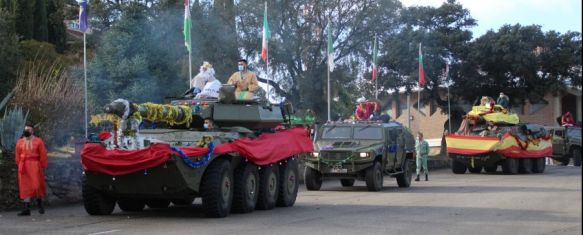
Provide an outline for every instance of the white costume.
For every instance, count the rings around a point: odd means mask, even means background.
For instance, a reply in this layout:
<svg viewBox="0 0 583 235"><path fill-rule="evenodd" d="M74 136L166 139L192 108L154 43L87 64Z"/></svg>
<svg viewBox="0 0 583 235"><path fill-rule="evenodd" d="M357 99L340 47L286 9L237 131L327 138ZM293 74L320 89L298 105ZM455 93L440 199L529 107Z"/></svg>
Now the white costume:
<svg viewBox="0 0 583 235"><path fill-rule="evenodd" d="M218 98L219 96L219 89L221 88L221 84L218 80L213 77L212 80L211 80L207 82L202 90L202 92L198 94L195 98L197 99L204 98Z"/></svg>
<svg viewBox="0 0 583 235"><path fill-rule="evenodd" d="M206 82L211 80L211 78L214 79L215 72L211 65L207 62L206 62L200 67L199 72L195 77L191 79L191 87L196 88L200 89L198 90L203 90L204 87ZM207 68L206 72L203 68Z"/></svg>

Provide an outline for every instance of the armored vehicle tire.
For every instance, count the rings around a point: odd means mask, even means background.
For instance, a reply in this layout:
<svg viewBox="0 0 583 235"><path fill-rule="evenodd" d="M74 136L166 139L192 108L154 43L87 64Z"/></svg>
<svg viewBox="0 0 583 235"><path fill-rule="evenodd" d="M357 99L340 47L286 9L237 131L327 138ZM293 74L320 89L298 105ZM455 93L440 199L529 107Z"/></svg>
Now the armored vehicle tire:
<svg viewBox="0 0 583 235"><path fill-rule="evenodd" d="M322 180L321 173L314 169L310 167L306 166L305 169L304 179L306 187L307 190L311 191L316 190L320 190L322 184Z"/></svg>
<svg viewBox="0 0 583 235"><path fill-rule="evenodd" d="M276 205L282 207L289 207L294 205L296 200L299 186L298 175L299 175L298 168L298 164L296 158L291 158L284 163L280 164L279 169L280 173L279 184L279 193Z"/></svg>
<svg viewBox="0 0 583 235"><path fill-rule="evenodd" d="M271 165L269 166L263 166L259 172L259 191L258 200L256 205L256 209L261 210L269 210L274 208L276 204L278 196L279 182L279 167L276 165Z"/></svg>
<svg viewBox="0 0 583 235"><path fill-rule="evenodd" d="M231 208L233 196L233 175L229 161L223 158L219 158L214 160L207 168L203 176L201 184L201 190L202 206L206 216L216 218L225 217L229 215Z"/></svg>
<svg viewBox="0 0 583 235"><path fill-rule="evenodd" d="M146 201L146 205L150 208L157 209L167 208L169 206L170 202L170 200L166 199L150 199Z"/></svg>
<svg viewBox="0 0 583 235"><path fill-rule="evenodd" d="M370 191L381 191L383 186L383 173L381 168L381 164L377 161L375 161L372 167L367 168L365 173L365 177L367 188Z"/></svg>
<svg viewBox="0 0 583 235"><path fill-rule="evenodd" d="M571 153L573 158L574 166L581 166L582 161L581 157L582 158L581 154L581 149L577 148L575 148Z"/></svg>
<svg viewBox="0 0 583 235"><path fill-rule="evenodd" d="M519 159L519 173L525 174L529 174L531 173L532 165L532 161L535 159L526 158L522 158L524 159Z"/></svg>
<svg viewBox="0 0 583 235"><path fill-rule="evenodd" d="M474 167L468 167L468 171L472 173L481 173L483 166L481 165L474 165Z"/></svg>
<svg viewBox="0 0 583 235"><path fill-rule="evenodd" d="M251 212L255 209L258 197L259 183L259 175L258 171L257 166L249 162L245 163L241 163L237 168L234 173L234 178L235 182L233 198L232 211L236 213L247 213Z"/></svg>
<svg viewBox="0 0 583 235"><path fill-rule="evenodd" d="M504 174L517 174L519 165L517 159L513 158L507 158L503 161L502 166L502 170Z"/></svg>
<svg viewBox="0 0 583 235"><path fill-rule="evenodd" d="M345 187L352 187L354 185L355 181L355 179L341 179L340 181L342 186Z"/></svg>
<svg viewBox="0 0 583 235"><path fill-rule="evenodd" d="M465 164L462 162L455 159L452 159L451 164L451 168L453 173L456 174L465 174L467 168Z"/></svg>
<svg viewBox="0 0 583 235"><path fill-rule="evenodd" d="M495 173L497 171L498 165L494 164L495 165L486 165L484 166L484 170L488 173Z"/></svg>
<svg viewBox="0 0 583 235"><path fill-rule="evenodd" d="M533 173L543 173L545 169L545 159L546 158L543 157L539 158L533 159L532 164L532 169L531 169Z"/></svg>
<svg viewBox="0 0 583 235"><path fill-rule="evenodd" d="M145 206L145 201L138 199L122 198L117 201L119 207L122 211L129 212L138 212L143 210Z"/></svg>
<svg viewBox="0 0 583 235"><path fill-rule="evenodd" d="M195 198L186 198L182 199L173 199L171 200L172 204L176 205L177 206L188 206L192 205L193 202Z"/></svg>
<svg viewBox="0 0 583 235"><path fill-rule="evenodd" d="M111 197L88 185L87 180L85 176L83 176L82 181L82 195L83 199L84 207L87 213L91 215L109 215L113 212L116 203L115 199Z"/></svg>
<svg viewBox="0 0 583 235"><path fill-rule="evenodd" d="M408 159L405 159L405 163L403 171L404 172L396 176L398 186L402 188L410 187L411 182L413 174L413 171L411 166L412 164L412 160Z"/></svg>

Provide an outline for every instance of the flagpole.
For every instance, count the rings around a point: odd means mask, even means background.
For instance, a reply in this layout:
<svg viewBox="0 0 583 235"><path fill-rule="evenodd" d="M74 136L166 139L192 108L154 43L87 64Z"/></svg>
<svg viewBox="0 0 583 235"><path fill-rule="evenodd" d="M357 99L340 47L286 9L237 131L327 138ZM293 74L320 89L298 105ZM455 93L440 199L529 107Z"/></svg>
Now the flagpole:
<svg viewBox="0 0 583 235"><path fill-rule="evenodd" d="M448 108L448 134L451 134L451 113L450 96L450 91L449 86L450 88L449 78L448 73L449 75L449 64L447 64L446 75L447 90Z"/></svg>
<svg viewBox="0 0 583 235"><path fill-rule="evenodd" d="M269 69L269 53L267 53L266 60L266 81L267 87L266 98L268 103L270 103L269 98L270 86L269 82L270 78Z"/></svg>
<svg viewBox="0 0 583 235"><path fill-rule="evenodd" d="M191 90L192 86L192 82L191 84L190 79L192 79L192 56L191 49L187 51L189 51L189 78L187 80L189 84L189 87ZM189 44L192 45L190 40Z"/></svg>
<svg viewBox="0 0 583 235"><path fill-rule="evenodd" d="M330 96L331 98L330 89L330 66L328 62L327 65L327 119L329 123L331 121L330 104ZM331 54L327 55L330 56L330 55Z"/></svg>
<svg viewBox="0 0 583 235"><path fill-rule="evenodd" d="M378 78L376 78L375 81L375 99L378 99Z"/></svg>
<svg viewBox="0 0 583 235"><path fill-rule="evenodd" d="M84 67L84 104L85 124L85 138L88 139L88 104L87 85L87 75L86 50L86 32L83 32L83 45L84 63L83 61Z"/></svg>

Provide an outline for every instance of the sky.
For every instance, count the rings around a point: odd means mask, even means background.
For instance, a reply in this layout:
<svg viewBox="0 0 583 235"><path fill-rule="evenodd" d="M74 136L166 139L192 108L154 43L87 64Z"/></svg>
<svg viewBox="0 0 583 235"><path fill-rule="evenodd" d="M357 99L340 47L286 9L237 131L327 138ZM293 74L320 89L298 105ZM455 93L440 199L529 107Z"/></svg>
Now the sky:
<svg viewBox="0 0 583 235"><path fill-rule="evenodd" d="M541 25L544 32L552 30L562 33L569 31L582 32L582 0L478 0L457 0L464 8L468 9L472 17L477 20L478 25L472 28L474 38L480 37L490 29L497 31L502 25L507 24L513 25L518 23L522 25ZM401 0L404 6L428 6L439 7L446 0Z"/></svg>

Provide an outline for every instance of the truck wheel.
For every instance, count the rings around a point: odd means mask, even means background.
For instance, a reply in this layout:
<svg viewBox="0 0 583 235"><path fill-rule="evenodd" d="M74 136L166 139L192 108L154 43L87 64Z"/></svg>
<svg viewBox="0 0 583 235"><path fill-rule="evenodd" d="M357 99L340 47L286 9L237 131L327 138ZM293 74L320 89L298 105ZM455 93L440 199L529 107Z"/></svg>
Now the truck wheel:
<svg viewBox="0 0 583 235"><path fill-rule="evenodd" d="M176 205L177 206L188 206L192 205L193 202L195 198L186 198L182 199L173 199L171 200L172 204Z"/></svg>
<svg viewBox="0 0 583 235"><path fill-rule="evenodd" d="M532 159L532 172L535 173L543 173L545 169L545 157L542 157L538 158Z"/></svg>
<svg viewBox="0 0 583 235"><path fill-rule="evenodd" d="M561 161L561 165L566 166L569 164L570 160L570 156L569 155L565 155L561 158L560 163Z"/></svg>
<svg viewBox="0 0 583 235"><path fill-rule="evenodd" d="M296 200L299 185L298 178L298 165L297 160L293 159L288 159L286 163L281 164L279 168L280 172L280 176L279 185L280 185L278 198L277 202L277 206L284 207L289 207L294 205Z"/></svg>
<svg viewBox="0 0 583 235"><path fill-rule="evenodd" d="M146 201L146 205L150 208L155 209L160 209L167 208L169 205L170 204L170 200L164 199L150 199Z"/></svg>
<svg viewBox="0 0 583 235"><path fill-rule="evenodd" d="M252 212L255 208L257 203L259 186L259 176L257 166L251 163L241 163L241 165L235 170L234 175L235 184L232 209L234 213L247 213Z"/></svg>
<svg viewBox="0 0 583 235"><path fill-rule="evenodd" d="M213 161L207 168L202 180L201 185L202 206L205 214L209 217L219 218L228 216L231 208L233 195L233 174L231 170L230 163L228 160L220 158Z"/></svg>
<svg viewBox="0 0 583 235"><path fill-rule="evenodd" d="M87 181L86 176L83 176L82 181L82 195L83 199L84 207L87 213L91 215L109 215L113 212L116 203L115 199L111 197L88 185Z"/></svg>
<svg viewBox="0 0 583 235"><path fill-rule="evenodd" d="M383 173L379 162L374 162L373 166L370 167L366 169L365 176L367 188L370 191L381 191L383 186Z"/></svg>
<svg viewBox="0 0 583 235"><path fill-rule="evenodd" d="M139 199L122 198L117 201L119 207L122 211L127 212L138 212L143 210L145 206L145 202L143 200Z"/></svg>
<svg viewBox="0 0 583 235"><path fill-rule="evenodd" d="M341 179L340 181L342 186L345 187L352 187L354 185L355 181L355 179Z"/></svg>
<svg viewBox="0 0 583 235"><path fill-rule="evenodd" d="M269 166L263 166L259 173L259 191L258 200L256 205L256 209L261 210L269 210L274 208L277 201L278 196L278 192L279 184L278 186L279 173L279 169L277 165L273 165Z"/></svg>
<svg viewBox="0 0 583 235"><path fill-rule="evenodd" d="M507 158L503 161L502 166L502 170L504 174L517 174L518 172L518 163L517 159L513 158Z"/></svg>
<svg viewBox="0 0 583 235"><path fill-rule="evenodd" d="M322 180L321 173L310 167L306 166L305 169L304 182L305 180L306 189L310 191L315 190L320 190L322 184Z"/></svg>
<svg viewBox="0 0 583 235"><path fill-rule="evenodd" d="M451 164L451 168L453 173L456 174L465 174L467 168L465 164L462 162L455 159L452 159Z"/></svg>
<svg viewBox="0 0 583 235"><path fill-rule="evenodd" d="M396 176L397 183L399 187L404 188L410 187L411 183L411 180L413 175L413 171L411 165L412 165L412 161L409 159L405 159L405 163L403 171L404 172Z"/></svg>
<svg viewBox="0 0 583 235"><path fill-rule="evenodd" d="M488 173L495 173L497 171L498 165L494 164L495 165L488 165L484 166L484 170Z"/></svg>
<svg viewBox="0 0 583 235"><path fill-rule="evenodd" d="M581 157L582 152L581 154L581 149L577 148L576 148L572 151L573 163L574 161L574 166L581 166L581 158L582 156Z"/></svg>
<svg viewBox="0 0 583 235"><path fill-rule="evenodd" d="M473 167L468 167L468 171L475 174L480 173L481 173L483 167L480 165L476 165Z"/></svg>
<svg viewBox="0 0 583 235"><path fill-rule="evenodd" d="M524 158L519 160L519 172L523 174L529 174L531 173L532 165L532 161L533 159L528 158Z"/></svg>

